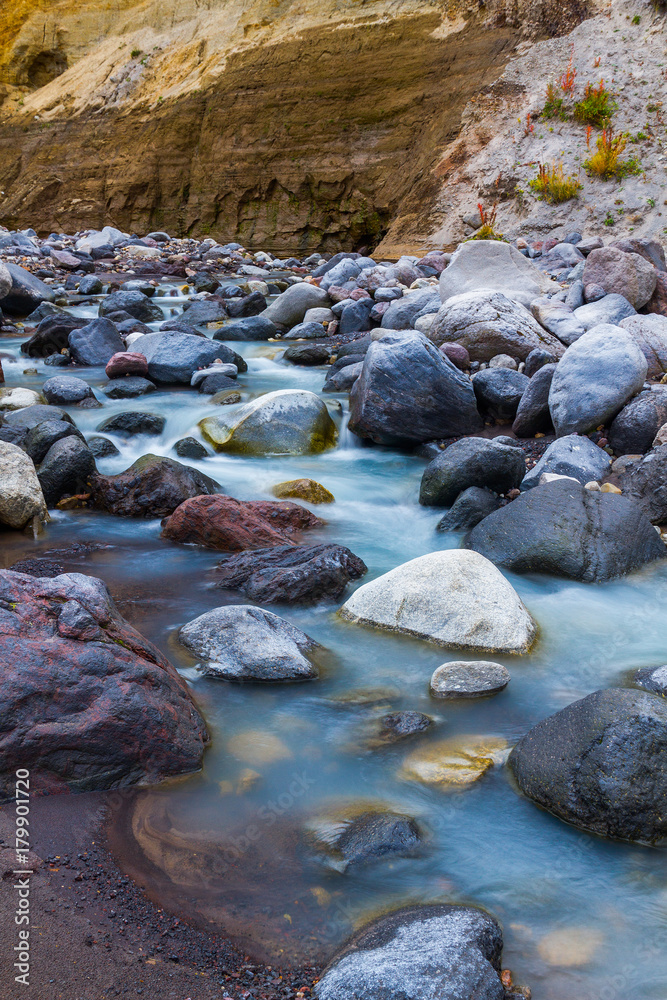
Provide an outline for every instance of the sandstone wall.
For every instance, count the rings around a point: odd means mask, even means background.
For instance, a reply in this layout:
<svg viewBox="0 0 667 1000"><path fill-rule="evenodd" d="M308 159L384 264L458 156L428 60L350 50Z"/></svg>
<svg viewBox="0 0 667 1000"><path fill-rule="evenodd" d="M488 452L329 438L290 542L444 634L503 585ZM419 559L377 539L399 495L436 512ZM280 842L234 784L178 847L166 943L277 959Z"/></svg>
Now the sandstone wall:
<svg viewBox="0 0 667 1000"><path fill-rule="evenodd" d="M138 232L164 227L182 234L208 234L274 250L299 251L377 244L391 227L398 235L385 243L385 252L397 252L419 242L441 184L436 168L441 154L458 136L462 111L473 97L496 80L521 39L562 33L585 16L584 0L491 0L487 5L443 0L321 0L256 0L16 0L0 13L0 220L10 226L32 225L41 232L112 224Z"/></svg>

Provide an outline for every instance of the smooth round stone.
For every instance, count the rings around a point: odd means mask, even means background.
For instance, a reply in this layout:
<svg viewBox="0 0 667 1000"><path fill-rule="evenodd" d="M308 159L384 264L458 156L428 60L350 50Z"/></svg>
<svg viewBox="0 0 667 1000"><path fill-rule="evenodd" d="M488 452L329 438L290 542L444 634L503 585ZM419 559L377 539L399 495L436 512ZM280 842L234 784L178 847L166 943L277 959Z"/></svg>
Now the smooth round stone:
<svg viewBox="0 0 667 1000"><path fill-rule="evenodd" d="M466 348L461 344L454 342L441 344L440 349L441 353L450 359L457 368L464 371L470 367L470 355Z"/></svg>
<svg viewBox="0 0 667 1000"><path fill-rule="evenodd" d="M497 354L489 360L489 368L505 368L515 370L517 369L517 361L509 355L505 354Z"/></svg>
<svg viewBox="0 0 667 1000"><path fill-rule="evenodd" d="M155 391L155 385L147 379L140 376L128 376L112 379L102 390L108 398L114 399L133 398Z"/></svg>
<svg viewBox="0 0 667 1000"><path fill-rule="evenodd" d="M430 692L433 697L450 699L457 698L473 698L493 695L504 689L510 681L510 674L503 665L490 661L450 661L439 666L433 673L430 683Z"/></svg>
<svg viewBox="0 0 667 1000"><path fill-rule="evenodd" d="M87 442L89 449L95 458L102 458L120 454L118 449L111 440L102 436L92 436Z"/></svg>
<svg viewBox="0 0 667 1000"><path fill-rule="evenodd" d="M315 480L305 478L279 483L272 488L273 495L280 499L300 499L314 504L335 502L334 495L327 489Z"/></svg>

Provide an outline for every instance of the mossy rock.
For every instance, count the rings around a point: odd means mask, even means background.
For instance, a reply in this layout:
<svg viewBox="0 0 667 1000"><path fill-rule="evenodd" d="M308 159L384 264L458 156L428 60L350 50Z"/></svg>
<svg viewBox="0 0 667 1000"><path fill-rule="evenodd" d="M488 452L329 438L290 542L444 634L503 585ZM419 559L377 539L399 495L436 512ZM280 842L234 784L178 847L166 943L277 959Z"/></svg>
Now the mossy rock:
<svg viewBox="0 0 667 1000"><path fill-rule="evenodd" d="M303 390L277 390L240 406L232 412L204 418L199 425L204 436L216 450L250 455L289 454L299 455L317 453L333 447L337 438L337 429L323 401L314 393Z"/></svg>
<svg viewBox="0 0 667 1000"><path fill-rule="evenodd" d="M335 501L334 495L317 481L306 478L276 484L272 489L273 495L280 499L300 499L313 504L330 503Z"/></svg>

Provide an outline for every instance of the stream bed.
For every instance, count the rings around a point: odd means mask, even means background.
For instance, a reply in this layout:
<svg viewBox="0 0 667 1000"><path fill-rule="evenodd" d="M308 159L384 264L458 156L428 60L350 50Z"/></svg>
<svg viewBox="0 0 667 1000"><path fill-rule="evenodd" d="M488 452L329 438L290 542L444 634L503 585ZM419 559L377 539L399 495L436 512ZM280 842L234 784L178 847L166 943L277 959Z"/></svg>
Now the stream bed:
<svg viewBox="0 0 667 1000"><path fill-rule="evenodd" d="M161 540L159 520L123 519L83 509L54 513L44 533L35 540L19 533L2 535L0 564L88 542L100 547L57 556L67 570L97 575L106 582L122 614L169 657L190 685L212 734L202 772L149 789L110 794L109 842L119 862L157 902L201 926L230 935L260 960L276 963L324 963L357 925L389 908L416 902L468 902L486 907L502 922L505 944L503 963L539 1000L663 1000L667 994L667 873L663 851L603 840L572 829L517 794L498 752L498 762L473 784L449 791L411 781L401 769L407 754L436 741L510 748L534 723L600 687L627 683L630 670L667 661L667 566L655 565L619 581L595 586L539 577L507 575L541 629L530 656L493 658L510 669L511 684L494 698L450 703L431 699L428 679L442 661L477 657L351 624L335 615L340 602L270 607L324 646L319 679L298 685L236 685L202 675L176 635L182 624L223 603L247 603L241 596L214 589L212 572L220 553ZM308 542L331 541L347 546L369 566L364 583L419 555L460 545L460 535L434 530L443 512L418 506L418 491L425 460L396 451L366 446L347 430L347 395L322 394L340 431L338 447L316 456L249 458L219 454L189 463L219 482L224 492L240 499L272 499L271 486L289 479L312 477L334 494L336 503L309 508L327 523L308 535ZM173 445L181 436L199 436L197 423L219 409L192 389L161 389L137 400L104 400L104 409L68 410L87 438L113 413L139 409L167 417L162 435L126 440L110 435L121 455L97 460L100 473L120 473L145 452L173 457ZM417 855L338 870L314 841L368 806L414 817L424 839ZM281 361L279 344L229 342L249 363L237 381L245 399L280 388L302 388L321 393L325 368L299 368ZM21 340L2 338L0 344L6 384L40 388L45 379L61 372L19 354ZM436 724L410 740L389 746L378 739L379 719L400 709L426 713ZM107 382L103 369L72 369L96 389ZM182 309L183 295L160 298L166 317ZM71 305L76 315L96 315L97 304Z"/></svg>

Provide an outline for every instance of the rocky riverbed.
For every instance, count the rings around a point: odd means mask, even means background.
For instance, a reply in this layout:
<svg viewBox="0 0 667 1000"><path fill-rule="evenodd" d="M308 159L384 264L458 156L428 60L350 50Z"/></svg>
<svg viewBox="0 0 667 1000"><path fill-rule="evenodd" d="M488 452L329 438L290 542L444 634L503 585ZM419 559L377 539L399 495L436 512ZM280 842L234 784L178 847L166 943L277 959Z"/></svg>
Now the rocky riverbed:
<svg viewBox="0 0 667 1000"><path fill-rule="evenodd" d="M558 232L513 244L486 238L389 262L361 252L278 258L237 245L107 229L41 237L33 231L0 232L0 699L4 823L17 767L30 768L42 879L76 856L96 865L95 892L82 903L93 928L80 949L141 942L147 996L177 996L157 943L165 919L191 996L378 998L401 989L406 997L601 997L615 974L624 991L654 997L667 979L664 950L649 948L650 977L644 962L645 936L666 925L659 850L665 843L667 709L664 707L664 615L667 606L667 269L661 244L649 239L606 241L597 233ZM104 958L104 996L125 986L120 967ZM119 931L117 889L132 878ZM67 812L81 810L68 842Z"/></svg>

